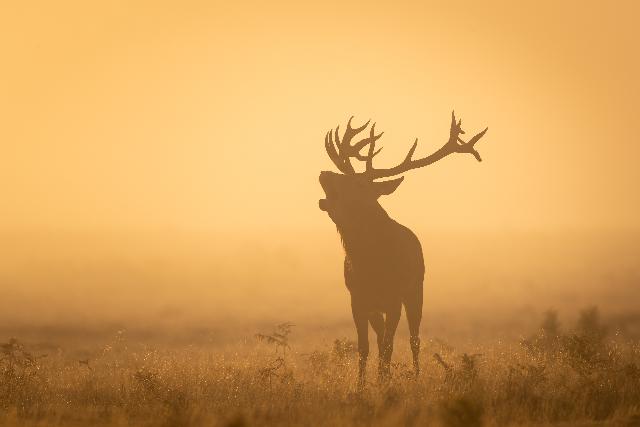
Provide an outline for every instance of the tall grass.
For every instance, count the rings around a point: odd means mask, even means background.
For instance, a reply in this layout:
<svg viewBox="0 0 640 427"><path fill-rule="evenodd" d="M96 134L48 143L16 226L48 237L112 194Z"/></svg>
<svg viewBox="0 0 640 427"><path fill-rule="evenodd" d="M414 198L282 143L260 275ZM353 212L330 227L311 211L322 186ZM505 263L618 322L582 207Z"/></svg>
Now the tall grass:
<svg viewBox="0 0 640 427"><path fill-rule="evenodd" d="M155 348L129 342L125 333L120 333L104 346L82 354L62 349L42 354L13 338L0 346L0 425L17 426L37 425L234 426L271 425L439 425L443 426L570 425L640 425L640 343L617 332L603 322L596 308L582 311L577 325L564 329L553 311L547 314L539 329L518 343L497 342L476 346L471 353L459 351L441 339L426 339L422 353L424 372L420 379L413 379L408 345L396 345L391 379L384 383L377 383L372 365L365 390L355 391L357 356L352 340L339 339L307 351L296 349L293 324L281 324L271 333L246 338L253 345L241 349L189 347L179 349Z"/></svg>

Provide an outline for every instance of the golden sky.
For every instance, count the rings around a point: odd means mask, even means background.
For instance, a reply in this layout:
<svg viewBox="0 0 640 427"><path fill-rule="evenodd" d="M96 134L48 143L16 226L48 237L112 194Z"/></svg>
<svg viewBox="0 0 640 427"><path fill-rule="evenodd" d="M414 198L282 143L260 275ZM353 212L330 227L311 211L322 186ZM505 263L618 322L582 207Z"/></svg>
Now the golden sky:
<svg viewBox="0 0 640 427"><path fill-rule="evenodd" d="M123 1L61 1L5 2L0 8L0 195L0 228L111 229L288 229L330 227L329 219L316 206L322 194L317 178L320 170L333 168L322 147L325 132L355 114L357 121L373 118L384 133L378 167L400 161L416 136L421 139L416 156L437 149L447 138L450 111L455 108L469 134L490 126L478 148L484 159L482 164L463 154L409 174L397 192L382 203L394 217L415 228L539 229L552 228L638 228L640 171L636 165L640 155L636 126L640 92L637 18L640 11L637 1L457 2L309 2Z"/></svg>

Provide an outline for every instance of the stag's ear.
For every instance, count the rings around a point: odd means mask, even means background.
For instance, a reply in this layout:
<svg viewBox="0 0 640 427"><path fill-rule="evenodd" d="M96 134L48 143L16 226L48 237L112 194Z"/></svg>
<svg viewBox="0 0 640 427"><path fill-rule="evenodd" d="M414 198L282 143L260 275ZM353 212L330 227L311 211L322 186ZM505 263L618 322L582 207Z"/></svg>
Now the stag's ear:
<svg viewBox="0 0 640 427"><path fill-rule="evenodd" d="M386 181L378 182L373 182L374 190L375 194L379 197L383 195L388 195L393 193L404 179L404 177L400 177L395 179Z"/></svg>

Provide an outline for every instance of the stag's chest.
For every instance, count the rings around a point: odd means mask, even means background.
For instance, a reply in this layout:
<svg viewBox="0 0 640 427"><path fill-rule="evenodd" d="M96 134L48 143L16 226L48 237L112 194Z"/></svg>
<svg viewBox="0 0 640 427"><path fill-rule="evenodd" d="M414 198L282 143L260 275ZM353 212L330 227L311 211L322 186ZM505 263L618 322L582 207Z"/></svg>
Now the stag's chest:
<svg viewBox="0 0 640 427"><path fill-rule="evenodd" d="M401 287L406 283L418 281L423 276L424 267L420 245L415 236L407 229L399 225L392 228L386 233L379 233L355 241L345 242L345 251L344 274L346 284L350 291L361 289L371 291L375 288L384 289L388 287Z"/></svg>
<svg viewBox="0 0 640 427"><path fill-rule="evenodd" d="M360 286L365 286L369 287L376 283L381 282L387 283L399 278L403 273L403 261L401 253L392 244L379 244L371 243L357 248L352 248L346 252L344 266L344 273L347 286L351 289Z"/></svg>

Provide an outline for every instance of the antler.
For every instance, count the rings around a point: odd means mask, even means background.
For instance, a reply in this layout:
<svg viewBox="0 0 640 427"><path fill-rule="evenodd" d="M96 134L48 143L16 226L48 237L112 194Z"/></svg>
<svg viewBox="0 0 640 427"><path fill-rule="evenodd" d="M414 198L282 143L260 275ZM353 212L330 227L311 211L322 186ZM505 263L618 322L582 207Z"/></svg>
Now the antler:
<svg viewBox="0 0 640 427"><path fill-rule="evenodd" d="M433 153L425 157L418 159L412 159L418 142L417 138L402 163L394 167L386 169L375 169L370 166L370 160L367 165L367 169L364 173L371 179L394 176L410 170L415 169L429 165L453 153L468 153L473 155L478 161L482 160L479 153L475 148L475 145L486 132L488 128L475 135L467 142L461 139L459 135L465 133L461 127L461 119L456 122L455 114L452 110L452 115L449 140L439 149Z"/></svg>
<svg viewBox="0 0 640 427"><path fill-rule="evenodd" d="M372 158L379 153L381 149L375 150L375 142L382 136L384 132L377 135L375 133L375 122L371 127L369 137L362 139L351 146L351 140L369 125L370 120L360 127L352 128L351 126L352 116L349 120L341 142L339 135L339 126L334 130L328 131L325 137L325 147L329 156L336 166L345 174L354 174L356 173L350 161L351 158L366 162L367 170L372 169ZM368 155L361 155L360 151L369 144Z"/></svg>
<svg viewBox="0 0 640 427"><path fill-rule="evenodd" d="M428 156L418 159L411 159L417 147L418 140L417 138L402 163L387 169L374 169L371 161L382 149L375 150L375 143L385 132L375 135L375 122L371 127L369 136L351 145L351 139L367 127L370 120L360 127L352 128L351 124L352 116L349 120L341 142L339 136L339 126L334 130L327 132L325 139L325 147L329 156L336 166L345 174L352 174L356 173L350 161L351 157L365 162L366 168L362 174L372 179L394 176L408 171L429 165L453 153L468 153L473 155L478 161L482 160L479 153L474 146L486 132L488 128L475 135L467 142L461 139L460 135L465 133L461 127L461 119L456 122L455 114L452 110L451 124L449 140L439 149ZM363 155L359 152L368 145L368 155Z"/></svg>

